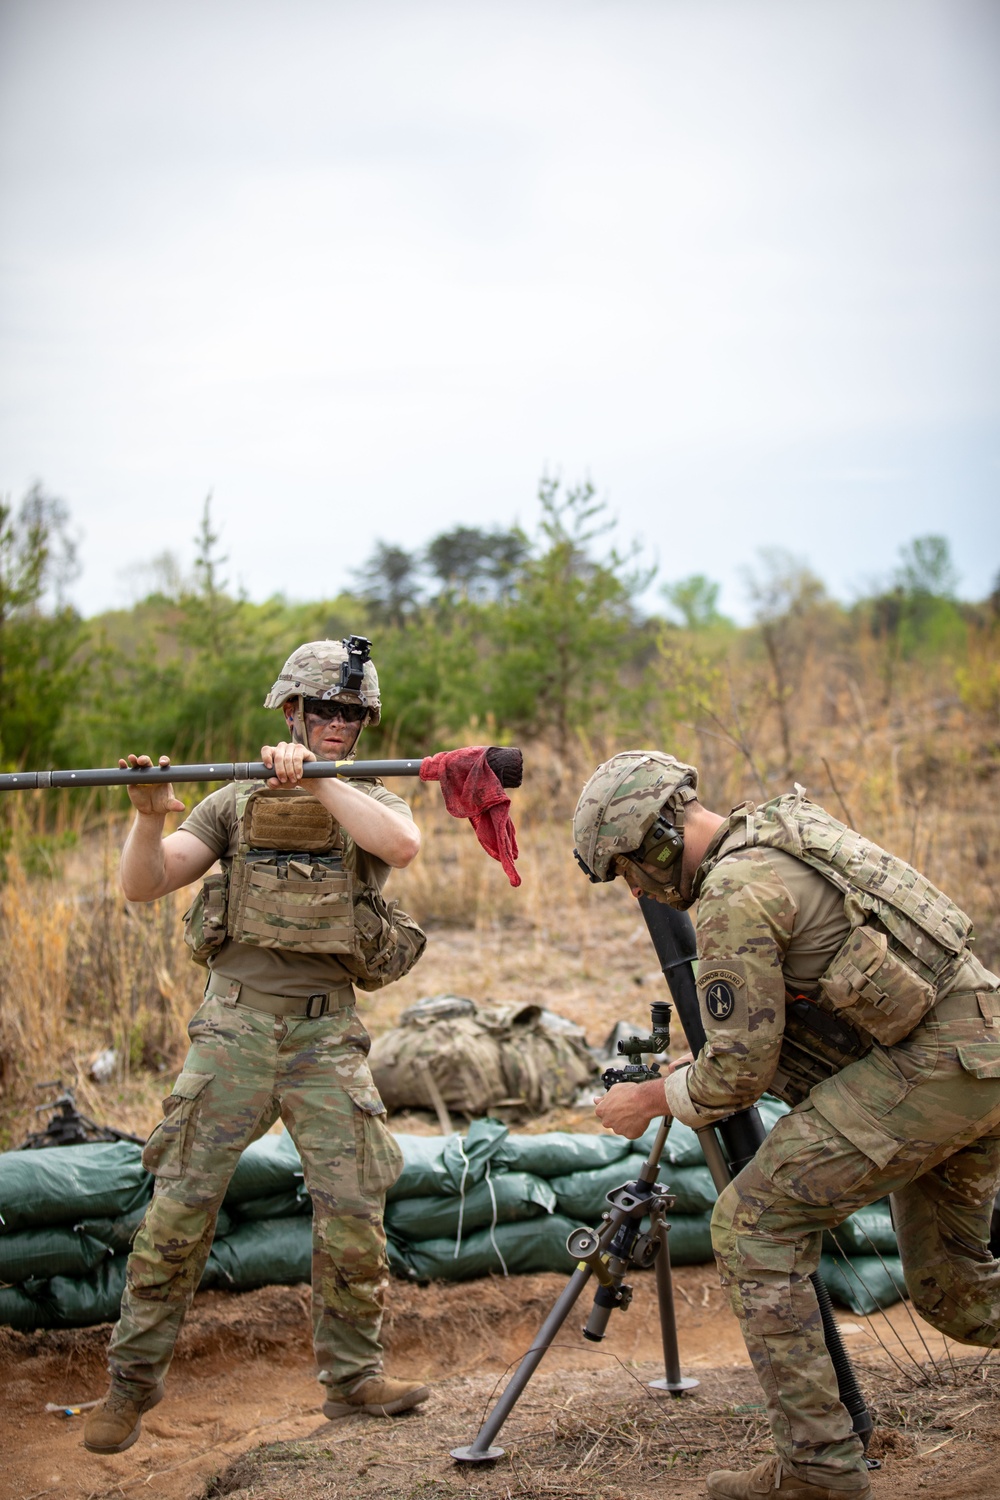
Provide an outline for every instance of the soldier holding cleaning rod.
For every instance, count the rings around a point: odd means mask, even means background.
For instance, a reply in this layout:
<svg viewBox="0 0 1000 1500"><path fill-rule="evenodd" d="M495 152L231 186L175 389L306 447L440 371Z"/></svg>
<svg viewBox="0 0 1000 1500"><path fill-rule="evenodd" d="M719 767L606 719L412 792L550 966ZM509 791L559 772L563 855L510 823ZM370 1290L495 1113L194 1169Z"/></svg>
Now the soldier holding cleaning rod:
<svg viewBox="0 0 1000 1500"><path fill-rule="evenodd" d="M385 1195L403 1165L367 1064L369 1038L354 1009L354 982L372 990L408 971L426 941L414 923L381 900L389 870L410 864L421 840L406 803L375 781L301 780L305 761L349 759L363 727L380 719L379 683L366 640L304 644L289 657L264 706L283 711L291 738L262 748L262 762L274 772L267 782L230 784L206 798L175 832L163 838L164 815L184 809L167 783L128 788L136 813L121 859L121 886L130 901L153 901L204 876L218 858L222 873L209 875L186 920L186 940L209 971L204 1003L189 1025L191 1047L142 1158L155 1177L155 1191L129 1257L126 1289L109 1350L110 1392L85 1423L84 1443L92 1452L121 1453L138 1438L142 1414L160 1400L178 1331L202 1276L220 1206L242 1150L281 1118L298 1147L313 1206L313 1338L326 1415L400 1413L426 1400L427 1385L384 1375L379 1331L389 1275L382 1219ZM150 758L131 755L121 766L150 766Z"/></svg>
<svg viewBox="0 0 1000 1500"><path fill-rule="evenodd" d="M697 1058L660 1081L616 1084L596 1106L602 1124L632 1139L665 1112L698 1129L751 1105L767 1090L795 1105L719 1198L711 1224L714 1250L765 1397L777 1454L749 1473L717 1472L707 1479L712 1500L867 1500L871 1491L861 1443L839 1396L810 1274L817 1270L823 1234L863 1206L889 1194L909 1294L924 1319L955 1340L988 1348L1000 1344L1000 1265L988 1250L992 1207L1000 1182L1000 980L973 957L971 919L915 869L842 824L796 789L759 807L746 803L723 818L697 800L698 771L663 753L635 751L612 756L585 785L574 818L576 858L594 882L622 877L632 891L683 910L697 901L698 993L707 1042Z"/></svg>

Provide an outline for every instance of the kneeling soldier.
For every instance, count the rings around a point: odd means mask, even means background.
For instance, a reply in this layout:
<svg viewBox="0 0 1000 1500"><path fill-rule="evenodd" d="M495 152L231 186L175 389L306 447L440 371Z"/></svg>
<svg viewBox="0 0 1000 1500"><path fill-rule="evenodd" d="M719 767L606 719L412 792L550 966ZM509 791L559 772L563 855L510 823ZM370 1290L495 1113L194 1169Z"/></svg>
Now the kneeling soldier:
<svg viewBox="0 0 1000 1500"><path fill-rule="evenodd" d="M664 1112L697 1129L750 1106L767 1090L795 1105L719 1199L711 1222L714 1251L765 1396L777 1454L750 1473L718 1472L707 1479L713 1500L830 1500L871 1495L863 1453L838 1390L810 1277L819 1264L823 1232L889 1193L908 1291L922 1317L954 1340L989 1348L1000 1342L1000 1265L988 1250L992 1207L1000 1182L1000 980L972 956L970 918L915 869L846 827L797 791L757 807L747 802L723 819L696 800L697 770L659 752L626 752L599 767L581 794L574 821L577 860L594 881L623 877L632 891L682 909L698 901L698 993L707 1042L695 1061L660 1081L615 1085L596 1108L604 1125L632 1139Z"/></svg>
<svg viewBox="0 0 1000 1500"><path fill-rule="evenodd" d="M423 934L380 899L390 868L405 868L419 851L420 837L405 802L376 782L301 779L304 761L348 759L363 727L380 719L379 683L363 639L314 642L292 653L264 706L283 710L292 739L262 749L262 761L275 772L267 783L233 783L207 797L172 835L162 838L164 815L183 808L168 784L128 789L137 813L121 856L121 885L130 901L153 901L200 878L219 858L222 874L210 875L186 920L186 940L210 971L203 1004L189 1025L191 1048L142 1158L155 1177L155 1193L134 1241L121 1311L110 1345L111 1389L86 1422L84 1441L89 1450L109 1454L127 1449L139 1435L141 1414L160 1401L178 1330L201 1279L223 1199L242 1150L281 1118L298 1148L313 1206L313 1338L326 1415L401 1413L428 1398L427 1386L384 1376L379 1332L389 1275L382 1218L385 1194L403 1164L368 1067L369 1038L355 1011L352 979L372 989L406 971L422 950ZM128 765L151 765L148 757L128 756Z"/></svg>

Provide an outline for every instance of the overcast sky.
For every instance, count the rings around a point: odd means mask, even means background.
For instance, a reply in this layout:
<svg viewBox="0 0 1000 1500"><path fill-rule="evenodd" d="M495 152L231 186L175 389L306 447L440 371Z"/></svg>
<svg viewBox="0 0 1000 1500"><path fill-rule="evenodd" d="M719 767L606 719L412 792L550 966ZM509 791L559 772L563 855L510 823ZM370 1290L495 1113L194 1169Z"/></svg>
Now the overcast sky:
<svg viewBox="0 0 1000 1500"><path fill-rule="evenodd" d="M212 490L232 574L254 598L335 593L379 537L412 548L456 523L534 526L539 474L591 479L667 580L700 570L724 582L723 606L743 613L739 573L760 545L782 545L805 557L842 597L891 569L900 543L928 531L949 536L967 597L983 596L1000 567L998 154L1000 7L992 0L490 0L169 0L0 0L0 490L18 500L34 478L65 499L84 538L76 600L86 612L131 601L137 565L171 547L187 562L203 499Z"/></svg>

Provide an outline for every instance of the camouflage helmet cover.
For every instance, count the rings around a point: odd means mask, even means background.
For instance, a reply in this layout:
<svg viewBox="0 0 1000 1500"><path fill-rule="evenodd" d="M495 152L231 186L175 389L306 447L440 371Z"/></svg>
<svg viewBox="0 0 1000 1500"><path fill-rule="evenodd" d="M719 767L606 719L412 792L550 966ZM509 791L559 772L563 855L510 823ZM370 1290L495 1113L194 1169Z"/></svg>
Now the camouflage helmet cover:
<svg viewBox="0 0 1000 1500"><path fill-rule="evenodd" d="M683 825L683 805L695 797L698 778L697 769L667 754L654 751L629 751L617 754L597 768L582 790L573 819L574 840L581 862L599 882L615 878L614 858L637 850L662 810L667 809L678 828Z"/></svg>
<svg viewBox="0 0 1000 1500"><path fill-rule="evenodd" d="M371 660L364 662L362 684L359 690L350 690L341 685L342 667L348 660L348 653L342 641L321 640L303 644L289 656L264 702L265 708L280 709L289 698L316 698L358 704L368 709L364 724L377 725L380 719L380 696L377 672Z"/></svg>

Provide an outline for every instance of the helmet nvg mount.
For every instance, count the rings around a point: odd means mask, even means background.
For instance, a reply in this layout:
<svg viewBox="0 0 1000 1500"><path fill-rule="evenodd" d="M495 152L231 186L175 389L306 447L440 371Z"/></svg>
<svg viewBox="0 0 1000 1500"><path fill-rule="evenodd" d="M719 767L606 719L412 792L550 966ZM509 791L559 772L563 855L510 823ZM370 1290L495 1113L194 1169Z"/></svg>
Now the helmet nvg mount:
<svg viewBox="0 0 1000 1500"><path fill-rule="evenodd" d="M361 705L365 710L362 726L379 724L381 706L377 672L370 658L371 642L365 637L353 635L341 641L322 640L303 644L289 656L264 702L265 708L282 709L291 698L296 700L294 723L295 734L300 743L307 744L304 715L304 703L307 698Z"/></svg>
<svg viewBox="0 0 1000 1500"><path fill-rule="evenodd" d="M618 874L617 859L628 856L658 869L665 891L676 888L682 851L685 804L695 799L698 777L697 769L657 751L627 751L614 756L597 768L583 789L573 819L575 858L593 882L609 882Z"/></svg>

